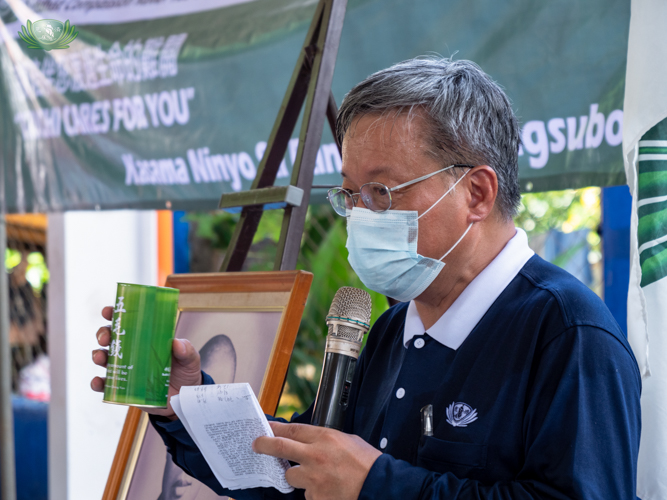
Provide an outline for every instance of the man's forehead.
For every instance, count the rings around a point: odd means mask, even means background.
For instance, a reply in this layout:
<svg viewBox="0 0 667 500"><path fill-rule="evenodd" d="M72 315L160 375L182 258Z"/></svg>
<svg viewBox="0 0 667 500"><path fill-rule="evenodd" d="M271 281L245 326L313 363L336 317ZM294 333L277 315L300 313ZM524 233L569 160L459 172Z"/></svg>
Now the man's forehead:
<svg viewBox="0 0 667 500"><path fill-rule="evenodd" d="M424 140L423 119L403 113L388 113L383 115L363 115L354 119L343 141L343 156L342 175L345 180L354 184L359 184L380 178L399 182L403 177L430 172L431 167L427 165L427 146Z"/></svg>
<svg viewBox="0 0 667 500"><path fill-rule="evenodd" d="M351 142L362 142L368 147L377 147L404 144L413 145L421 140L424 124L420 113L388 112L381 114L365 114L355 118L346 133L344 138Z"/></svg>

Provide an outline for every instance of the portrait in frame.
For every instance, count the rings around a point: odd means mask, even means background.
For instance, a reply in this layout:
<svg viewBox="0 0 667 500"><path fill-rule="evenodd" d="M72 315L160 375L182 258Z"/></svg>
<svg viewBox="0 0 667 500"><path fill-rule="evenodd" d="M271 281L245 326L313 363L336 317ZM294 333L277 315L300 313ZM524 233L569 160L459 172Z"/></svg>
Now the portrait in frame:
<svg viewBox="0 0 667 500"><path fill-rule="evenodd" d="M277 271L273 272L216 273L173 275L169 276L165 286L180 289L176 337L188 339L200 353L203 370L213 377L215 383L249 382L266 414L274 414L278 405L291 355L312 280L312 274L304 271ZM128 411L102 500L212 500L220 498L211 490L186 474L172 462L160 437L150 424L147 414L132 406Z"/></svg>

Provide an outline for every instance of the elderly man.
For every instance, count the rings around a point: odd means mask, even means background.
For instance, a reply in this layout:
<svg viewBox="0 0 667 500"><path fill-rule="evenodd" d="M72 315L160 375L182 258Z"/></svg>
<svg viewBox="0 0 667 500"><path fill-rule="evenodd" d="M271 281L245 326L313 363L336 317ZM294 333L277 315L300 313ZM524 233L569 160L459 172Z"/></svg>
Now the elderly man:
<svg viewBox="0 0 667 500"><path fill-rule="evenodd" d="M287 481L298 489L289 498L328 499L634 499L640 424L640 374L624 335L602 302L576 279L532 254L525 234L511 222L519 201L518 170L519 128L508 99L497 85L472 62L416 58L371 75L344 98L338 117L338 132L343 145L343 187L330 191L329 198L337 213L347 218L349 262L367 287L401 301L375 322L357 367L344 432L309 426L311 410L287 423L272 423L276 437L255 440L254 451L288 459L301 465L286 472ZM169 408L151 419L180 466L221 494L226 494ZM188 344L174 344L174 386L212 382L200 373L196 354ZM282 497L275 489L233 491L236 499ZM421 413L432 410L432 419L424 426ZM102 389L102 380L94 380L93 388ZM105 362L103 353L95 355L96 362Z"/></svg>

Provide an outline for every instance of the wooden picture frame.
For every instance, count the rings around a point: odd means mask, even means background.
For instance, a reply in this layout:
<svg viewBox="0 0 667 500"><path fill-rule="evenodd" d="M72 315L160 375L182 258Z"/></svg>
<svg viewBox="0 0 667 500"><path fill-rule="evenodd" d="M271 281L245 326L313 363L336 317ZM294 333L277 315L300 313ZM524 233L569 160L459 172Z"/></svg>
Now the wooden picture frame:
<svg viewBox="0 0 667 500"><path fill-rule="evenodd" d="M203 347L224 336L233 351L234 367L233 380L215 380L220 383L233 382L249 382L255 391L264 412L273 415L277 408L313 275L304 271L277 271L273 272L243 272L169 275L165 286L179 288L179 315L176 330L176 337L190 339L196 349L201 349L204 364ZM132 483L138 464L160 462L160 457L151 458L149 449L156 449L155 438L158 434L149 426L148 415L137 408L129 407L102 500L133 500L140 497L132 491L138 488L139 481ZM164 486L168 464L162 466L164 470L160 493L156 500L167 500ZM147 469L149 473L141 473L142 481L156 481L157 477L150 477L153 471ZM224 352L222 348L214 347L206 352ZM141 493L142 500L152 500L149 494ZM240 359L233 345L241 346ZM167 448L159 441L165 451L162 460L163 465ZM181 495L183 486L174 486ZM230 365L228 362L210 366ZM258 352L252 351L255 345L259 347ZM144 446L149 439L152 444Z"/></svg>

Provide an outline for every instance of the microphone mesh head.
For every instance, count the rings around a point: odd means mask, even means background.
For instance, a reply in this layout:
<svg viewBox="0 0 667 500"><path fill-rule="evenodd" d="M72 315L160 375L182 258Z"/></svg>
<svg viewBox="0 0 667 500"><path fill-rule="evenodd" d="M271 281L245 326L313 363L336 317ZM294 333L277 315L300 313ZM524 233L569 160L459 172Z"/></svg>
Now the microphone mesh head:
<svg viewBox="0 0 667 500"><path fill-rule="evenodd" d="M356 323L360 322L368 325L370 322L372 303L369 293L363 290L352 287L342 287L336 293L333 299L327 318L335 317L339 318L343 321L348 320ZM361 337L368 328L361 325L357 328L346 327L342 324L338 330L338 336L348 337ZM329 333L332 334L332 325L329 323Z"/></svg>

